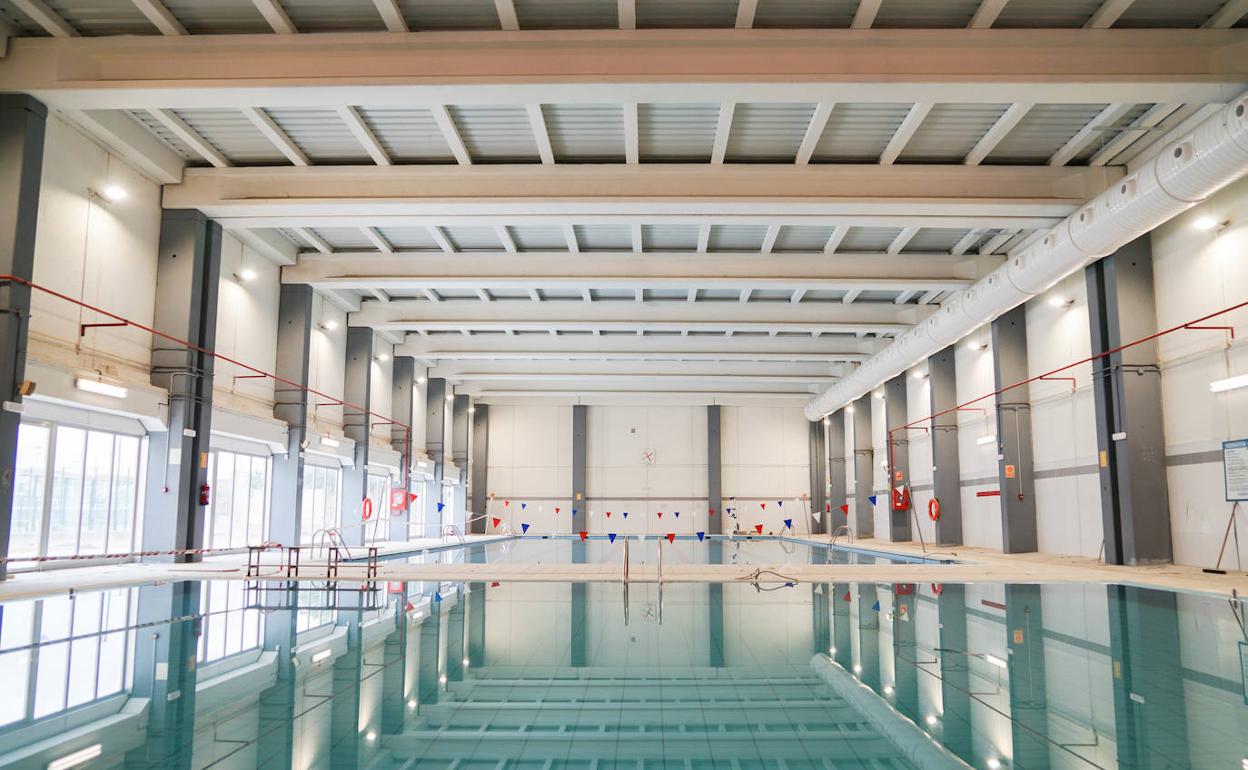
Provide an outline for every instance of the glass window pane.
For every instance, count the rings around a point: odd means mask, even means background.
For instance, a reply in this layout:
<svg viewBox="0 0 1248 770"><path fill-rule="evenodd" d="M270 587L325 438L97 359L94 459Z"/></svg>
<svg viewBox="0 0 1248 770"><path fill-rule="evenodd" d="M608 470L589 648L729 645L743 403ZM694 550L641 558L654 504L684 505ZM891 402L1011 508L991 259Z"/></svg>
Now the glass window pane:
<svg viewBox="0 0 1248 770"><path fill-rule="evenodd" d="M25 557L39 555L40 539L42 526L50 431L46 426L21 424L19 428L14 485L13 507L9 551L10 557Z"/></svg>
<svg viewBox="0 0 1248 770"><path fill-rule="evenodd" d="M102 697L121 691L124 685L123 677L126 658L126 632L116 632L102 636L100 651L97 697Z"/></svg>
<svg viewBox="0 0 1248 770"><path fill-rule="evenodd" d="M86 432L75 428L57 427L55 431L56 444L54 461L48 549L48 555L71 555L76 553L83 482L83 465L86 446Z"/></svg>
<svg viewBox="0 0 1248 770"><path fill-rule="evenodd" d="M267 510L266 501L269 458L253 458L251 484L251 502L249 508L249 515L247 533L247 541L251 544L258 544L266 540L267 524Z"/></svg>
<svg viewBox="0 0 1248 770"><path fill-rule="evenodd" d="M96 633L100 630L101 614L103 595L98 592L76 594L77 598L74 600L72 636L78 636Z"/></svg>
<svg viewBox="0 0 1248 770"><path fill-rule="evenodd" d="M39 718L64 709L69 658L69 642L59 643L41 646L38 651L38 662L36 675L35 692L34 717Z"/></svg>
<svg viewBox="0 0 1248 770"><path fill-rule="evenodd" d="M210 499L213 511L212 516L213 526L211 547L218 548L228 547L230 532L230 524L234 503L233 496L235 468L235 454L227 452L218 452L216 484L210 491Z"/></svg>
<svg viewBox="0 0 1248 770"><path fill-rule="evenodd" d="M96 691L96 675L98 668L99 636L92 636L85 639L79 639L72 642L67 707L72 707L94 700Z"/></svg>
<svg viewBox="0 0 1248 770"><path fill-rule="evenodd" d="M313 535L315 539L317 531L326 527L325 509L326 495L326 486L328 482L328 475L325 469L317 467L315 471L315 477L313 499Z"/></svg>
<svg viewBox="0 0 1248 770"><path fill-rule="evenodd" d="M64 639L70 635L73 600L66 596L55 596L42 600L42 612L40 617L39 634L39 641L43 642Z"/></svg>
<svg viewBox="0 0 1248 770"><path fill-rule="evenodd" d="M27 685L29 673L29 652L23 651L12 653L0 654L0 681L5 683L6 694L0 701L0 724L5 724L22 719L25 715L27 704Z"/></svg>
<svg viewBox="0 0 1248 770"><path fill-rule="evenodd" d="M108 520L112 479L113 455L113 434L91 431L87 435L85 470L80 540L78 552L82 554L93 554L104 553L107 540Z"/></svg>
<svg viewBox="0 0 1248 770"><path fill-rule="evenodd" d="M248 455L240 454L236 456L234 485L233 490L233 511L230 532L229 547L242 547L246 545L246 526L249 509L252 458Z"/></svg>
<svg viewBox="0 0 1248 770"><path fill-rule="evenodd" d="M131 436L117 436L115 443L115 455L109 542L108 547L110 553L125 553L133 550L133 536L138 494L140 438Z"/></svg>
<svg viewBox="0 0 1248 770"><path fill-rule="evenodd" d="M126 625L129 607L129 589L114 589L104 593L103 630L116 630L123 629Z"/></svg>
<svg viewBox="0 0 1248 770"><path fill-rule="evenodd" d="M339 528L341 524L339 512L339 499L338 484L340 470L336 469L324 469L326 479L325 526L331 528Z"/></svg>
<svg viewBox="0 0 1248 770"><path fill-rule="evenodd" d="M10 602L0 605L0 649L10 649L14 647L30 644L32 640L35 601L21 601L19 602ZM6 681L0 678L0 682Z"/></svg>

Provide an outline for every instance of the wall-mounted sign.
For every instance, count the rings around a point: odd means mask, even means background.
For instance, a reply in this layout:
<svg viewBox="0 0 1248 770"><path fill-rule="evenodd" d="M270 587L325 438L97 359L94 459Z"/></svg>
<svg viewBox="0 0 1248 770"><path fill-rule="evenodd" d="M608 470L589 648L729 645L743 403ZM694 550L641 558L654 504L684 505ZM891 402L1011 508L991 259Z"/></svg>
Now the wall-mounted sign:
<svg viewBox="0 0 1248 770"><path fill-rule="evenodd" d="M1248 500L1248 438L1233 441L1223 442L1222 446L1223 458L1226 501L1241 501Z"/></svg>

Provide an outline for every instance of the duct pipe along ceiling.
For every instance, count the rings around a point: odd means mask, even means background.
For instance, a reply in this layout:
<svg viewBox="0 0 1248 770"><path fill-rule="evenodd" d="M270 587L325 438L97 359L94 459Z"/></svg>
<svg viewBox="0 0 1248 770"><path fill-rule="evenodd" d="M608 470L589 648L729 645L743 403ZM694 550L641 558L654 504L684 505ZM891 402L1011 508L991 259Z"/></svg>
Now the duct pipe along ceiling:
<svg viewBox="0 0 1248 770"><path fill-rule="evenodd" d="M1010 256L1006 263L943 305L938 312L898 337L893 343L808 403L804 413L811 421L823 418L1007 311L1050 288L1061 279L1092 262L1110 254L1248 173L1248 93L1167 146L1153 159L1075 212L1034 244Z"/></svg>

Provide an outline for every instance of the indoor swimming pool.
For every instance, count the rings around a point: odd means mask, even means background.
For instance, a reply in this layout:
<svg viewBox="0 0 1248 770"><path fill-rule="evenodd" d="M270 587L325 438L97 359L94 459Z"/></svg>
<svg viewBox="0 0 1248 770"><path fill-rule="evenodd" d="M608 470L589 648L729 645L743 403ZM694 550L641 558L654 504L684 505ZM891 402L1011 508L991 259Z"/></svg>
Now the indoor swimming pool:
<svg viewBox="0 0 1248 770"><path fill-rule="evenodd" d="M938 563L946 562L948 553L924 558L856 548L842 540L834 545L774 536L717 536L677 535L671 541L659 535L610 537L606 535L589 535L584 541L578 535L544 535L516 537L389 554L379 557L384 561L405 561L415 564L451 563L512 564L615 564L624 562L627 542L629 563L634 566L657 564L660 550L666 565L781 565L786 564L855 565Z"/></svg>
<svg viewBox="0 0 1248 770"><path fill-rule="evenodd" d="M991 768L1240 768L1247 752L1244 603L1214 597L1117 586L1054 585L764 584L476 583L304 584L204 581L79 593L0 604L0 672L8 693L0 702L0 768L103 766L166 768L535 768Z"/></svg>

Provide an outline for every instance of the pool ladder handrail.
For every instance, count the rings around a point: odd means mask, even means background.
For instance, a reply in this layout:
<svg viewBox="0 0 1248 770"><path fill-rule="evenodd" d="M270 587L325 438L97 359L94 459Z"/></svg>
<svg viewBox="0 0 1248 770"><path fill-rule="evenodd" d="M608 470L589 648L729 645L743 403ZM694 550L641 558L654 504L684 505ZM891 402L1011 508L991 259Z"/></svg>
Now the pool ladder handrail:
<svg viewBox="0 0 1248 770"><path fill-rule="evenodd" d="M658 583L658 595L657 606L658 622L661 626L663 622L663 548L662 543L665 538L659 538L658 543L658 556L657 561Z"/></svg>
<svg viewBox="0 0 1248 770"><path fill-rule="evenodd" d="M854 541L854 531L852 527L846 523L834 529L829 542L829 546L834 546L838 537L842 534L848 534L848 541L852 544Z"/></svg>
<svg viewBox="0 0 1248 770"><path fill-rule="evenodd" d="M447 524L442 529L442 539L445 540L449 535L453 535L457 537L462 546L467 544L464 536L457 525L453 524Z"/></svg>
<svg viewBox="0 0 1248 770"><path fill-rule="evenodd" d="M623 599L624 621L625 626L629 626L629 580L630 558L629 538L625 535L624 539L623 560Z"/></svg>

